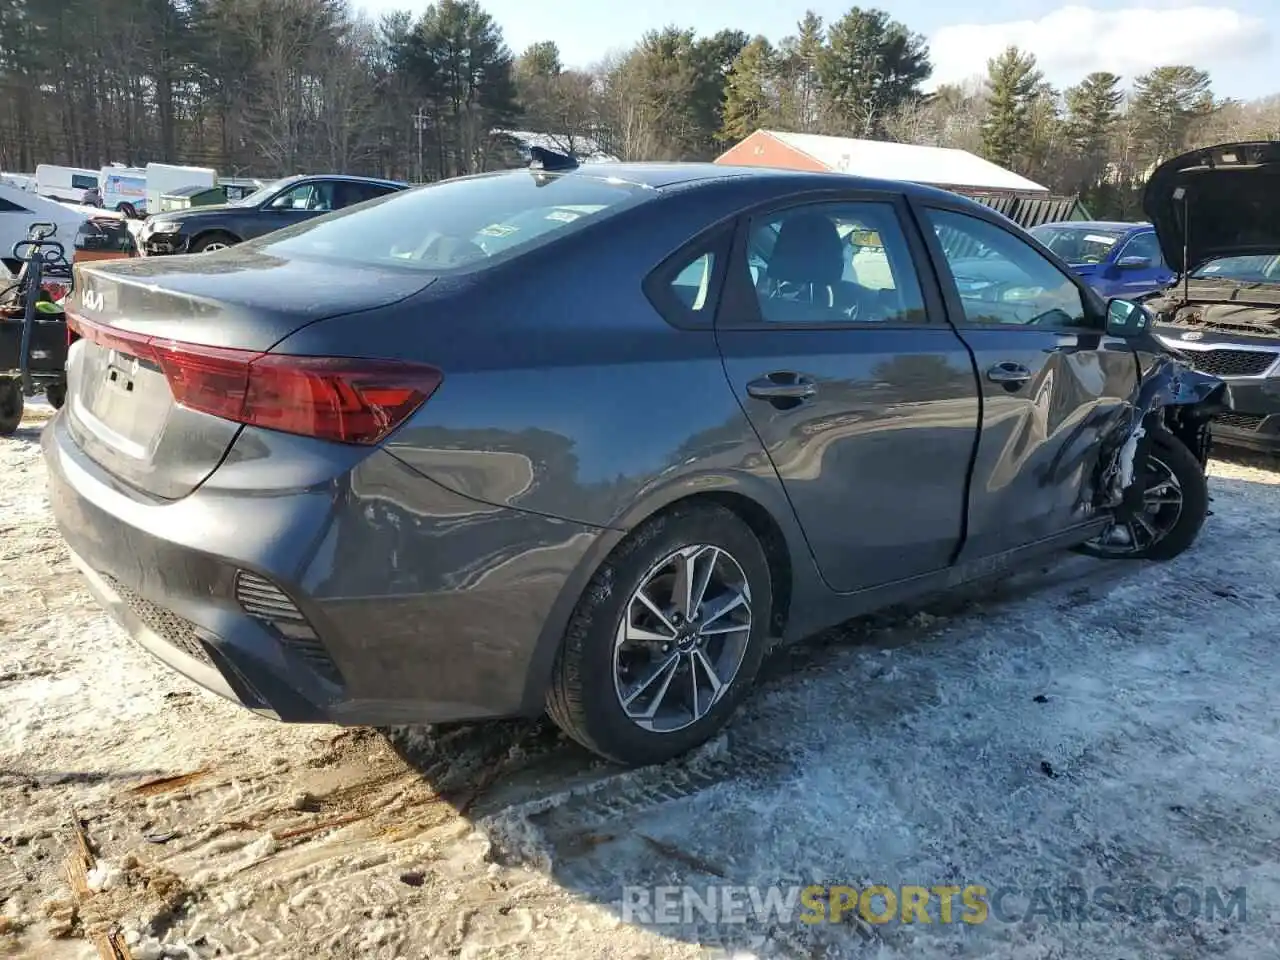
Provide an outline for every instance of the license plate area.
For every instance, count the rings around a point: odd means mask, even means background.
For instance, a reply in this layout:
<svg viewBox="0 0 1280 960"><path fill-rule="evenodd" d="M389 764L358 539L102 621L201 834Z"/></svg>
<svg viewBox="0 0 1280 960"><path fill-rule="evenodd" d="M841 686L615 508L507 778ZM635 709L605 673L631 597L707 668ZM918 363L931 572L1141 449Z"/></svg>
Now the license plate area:
<svg viewBox="0 0 1280 960"><path fill-rule="evenodd" d="M147 459L163 432L172 404L171 392L163 375L158 369L120 350L104 348L95 343L86 343L79 373L78 416L89 430L105 443L135 459Z"/></svg>

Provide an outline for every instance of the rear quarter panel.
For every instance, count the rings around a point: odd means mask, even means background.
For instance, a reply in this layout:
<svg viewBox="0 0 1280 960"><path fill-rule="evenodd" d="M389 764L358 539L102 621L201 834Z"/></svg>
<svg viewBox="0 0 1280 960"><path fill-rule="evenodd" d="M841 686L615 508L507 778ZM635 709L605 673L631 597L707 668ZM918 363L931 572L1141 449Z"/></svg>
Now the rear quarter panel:
<svg viewBox="0 0 1280 960"><path fill-rule="evenodd" d="M676 491L748 486L785 504L776 475L726 381L712 330L678 330L664 321L641 290L641 281L670 251L734 208L727 191L661 197L629 212L482 273L442 278L422 293L390 309L313 324L278 344L277 352L400 358L434 364L445 372L441 389L387 444L390 452L448 489L473 499L598 526L625 529L642 519L648 509L677 497Z"/></svg>
<svg viewBox="0 0 1280 960"><path fill-rule="evenodd" d="M640 208L648 215L620 217L482 274L440 278L423 292L393 307L312 324L280 342L277 352L397 358L433 364L445 371L440 390L386 443L386 449L429 482L476 503L503 506L589 527L599 534L563 586L548 615L530 667L525 703L534 708L540 700L566 622L591 576L628 531L656 512L686 497L709 494L742 496L767 512L780 530L790 556L790 608L814 614L789 620L789 638L826 624L826 595L778 477L727 382L713 331L676 329L663 320L641 290L641 281L666 255L726 212L726 199L696 195L657 200Z"/></svg>

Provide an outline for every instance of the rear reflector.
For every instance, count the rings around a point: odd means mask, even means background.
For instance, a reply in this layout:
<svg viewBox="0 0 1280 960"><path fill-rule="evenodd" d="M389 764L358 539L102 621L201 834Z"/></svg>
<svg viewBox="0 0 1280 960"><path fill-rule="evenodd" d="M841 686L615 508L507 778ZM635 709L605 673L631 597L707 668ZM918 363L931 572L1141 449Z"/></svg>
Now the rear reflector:
<svg viewBox="0 0 1280 960"><path fill-rule="evenodd" d="M203 346L123 331L67 313L68 327L78 336L156 366L165 375L175 401L184 407L247 425L345 443L376 444L411 416L438 388L444 376L436 367L395 361L285 355Z"/></svg>

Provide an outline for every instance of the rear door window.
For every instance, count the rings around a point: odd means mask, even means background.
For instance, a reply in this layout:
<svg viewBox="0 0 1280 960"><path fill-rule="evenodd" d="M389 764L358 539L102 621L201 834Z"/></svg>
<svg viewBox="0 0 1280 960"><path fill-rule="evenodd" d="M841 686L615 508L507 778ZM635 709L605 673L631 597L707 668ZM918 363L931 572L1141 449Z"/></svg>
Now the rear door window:
<svg viewBox="0 0 1280 960"><path fill-rule="evenodd" d="M756 293L760 319L769 323L817 323L821 324L926 322L922 291L908 244L893 203L883 201L814 203L752 220L748 237L748 270Z"/></svg>
<svg viewBox="0 0 1280 960"><path fill-rule="evenodd" d="M632 184L577 174L566 176L521 172L456 179L394 193L372 203L272 234L252 243L287 254L339 259L350 262L387 265L434 272L470 269L489 262L514 256L619 213L653 195L653 190Z"/></svg>

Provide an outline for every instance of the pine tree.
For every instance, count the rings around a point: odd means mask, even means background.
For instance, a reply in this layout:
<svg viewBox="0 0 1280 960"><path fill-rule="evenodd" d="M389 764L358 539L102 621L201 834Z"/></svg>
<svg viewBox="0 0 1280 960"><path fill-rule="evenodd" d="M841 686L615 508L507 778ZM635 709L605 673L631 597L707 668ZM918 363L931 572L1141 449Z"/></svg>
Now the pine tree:
<svg viewBox="0 0 1280 960"><path fill-rule="evenodd" d="M1010 46L997 57L988 61L988 106L983 128L983 152L988 160L1010 169L1025 152L1028 129L1028 108L1042 81L1042 74L1037 68L1034 55L1020 51L1016 46Z"/></svg>
<svg viewBox="0 0 1280 960"><path fill-rule="evenodd" d="M830 108L833 131L850 131L857 136L870 138L880 135L889 116L919 95L919 85L932 74L928 48L920 35L912 33L882 10L853 8L828 29L827 44L817 64L824 97Z"/></svg>
<svg viewBox="0 0 1280 960"><path fill-rule="evenodd" d="M727 79L723 112L723 123L718 135L720 140L727 143L738 142L769 123L775 112L771 89L775 82L776 65L774 52L767 38L755 37L742 51L734 61Z"/></svg>
<svg viewBox="0 0 1280 960"><path fill-rule="evenodd" d="M1067 90L1065 96L1067 114L1064 126L1065 138L1075 161L1076 169L1072 178L1074 189L1091 199L1105 181L1113 140L1120 118L1120 106L1123 101L1123 94L1119 87L1120 77L1108 72L1094 72L1085 77L1080 84Z"/></svg>
<svg viewBox="0 0 1280 960"><path fill-rule="evenodd" d="M1214 102L1208 73L1185 64L1160 67L1136 79L1133 106L1136 136L1153 164L1174 156L1183 149L1189 131L1194 122L1214 111Z"/></svg>

